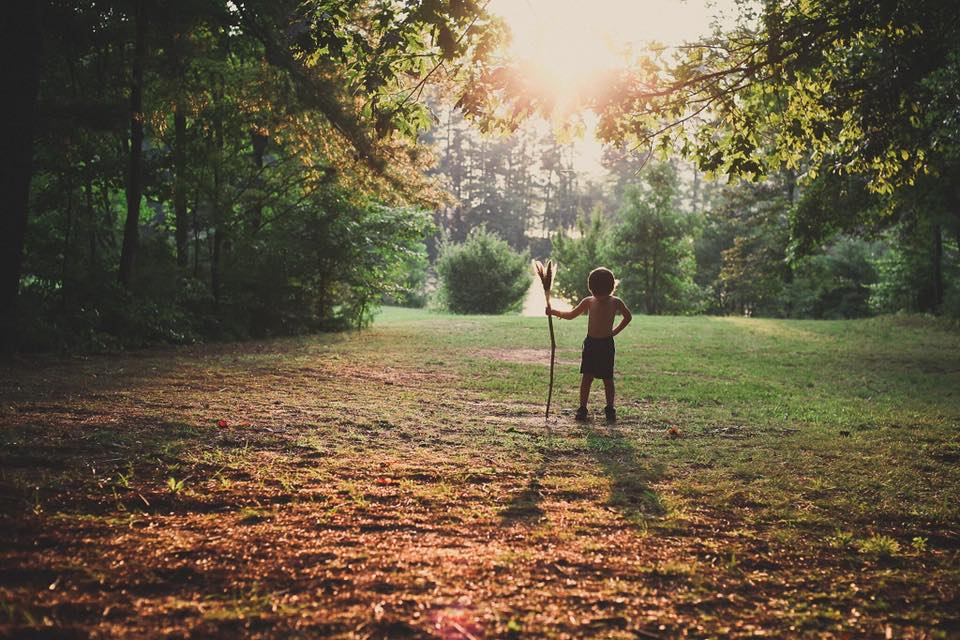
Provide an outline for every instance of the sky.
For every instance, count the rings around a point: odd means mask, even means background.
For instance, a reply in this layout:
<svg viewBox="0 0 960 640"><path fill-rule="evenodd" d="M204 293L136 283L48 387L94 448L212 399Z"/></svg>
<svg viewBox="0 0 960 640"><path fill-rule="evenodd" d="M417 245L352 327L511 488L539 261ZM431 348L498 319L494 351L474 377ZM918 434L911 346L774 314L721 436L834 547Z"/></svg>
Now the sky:
<svg viewBox="0 0 960 640"><path fill-rule="evenodd" d="M675 45L694 40L711 32L713 19L719 12L729 17L723 21L726 25L736 8L732 0L491 0L488 9L506 20L513 34L510 53L534 68L562 93L589 79L592 75L620 64L617 51L627 45L640 50L652 41L662 45ZM588 113L585 119L587 134L575 142L575 168L593 176L603 175L600 159L602 148L592 135L594 120Z"/></svg>

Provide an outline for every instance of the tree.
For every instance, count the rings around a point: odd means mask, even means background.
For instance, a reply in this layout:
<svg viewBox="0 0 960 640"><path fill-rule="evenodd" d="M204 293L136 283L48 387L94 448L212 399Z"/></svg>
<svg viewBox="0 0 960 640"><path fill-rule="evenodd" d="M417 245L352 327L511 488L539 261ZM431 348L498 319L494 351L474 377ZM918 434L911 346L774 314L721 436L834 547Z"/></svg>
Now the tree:
<svg viewBox="0 0 960 640"><path fill-rule="evenodd" d="M129 154L126 189L127 207L118 275L119 283L128 288L131 284L139 240L139 227L140 211L143 188L143 167L144 113L143 109L144 69L147 53L146 45L148 17L146 13L145 0L134 0L133 18L135 34L129 97L129 117L130 127Z"/></svg>
<svg viewBox="0 0 960 640"><path fill-rule="evenodd" d="M678 202L678 181L675 169L668 162L647 167L642 175L642 184L628 189L620 213L620 224L613 230L610 242L610 259L621 282L621 295L628 304L641 309L647 314L680 313L692 309L696 301L696 290L692 279L694 268L690 217L681 211Z"/></svg>
<svg viewBox="0 0 960 640"><path fill-rule="evenodd" d="M739 22L731 29L675 49L658 49L640 56L632 68L610 77L601 91L580 97L580 107L592 109L600 116L599 135L615 147L641 152L676 149L696 162L697 170L711 176L739 176L753 181L782 170L795 177L791 193L846 189L852 200L873 200L863 208L837 208L829 218L809 217L796 220L795 252L816 251L831 234L867 225L890 228L904 215L930 218L929 308L938 308L945 288L944 238L960 230L960 193L955 186L960 164L960 121L956 108L960 74L960 26L953 1L877 2L866 0L806 0L798 2L739 3ZM473 89L476 115L496 126L511 127L532 112L551 112L551 99L513 67L490 68ZM920 210L908 203L923 182L924 193L941 192L938 205ZM494 96L510 104L489 114L484 108ZM830 185L815 185L825 175Z"/></svg>
<svg viewBox="0 0 960 640"><path fill-rule="evenodd" d="M812 250L835 233L889 227L906 218L929 229L928 298L922 308L935 311L941 307L945 290L943 236L960 227L960 195L954 185L960 172L956 95L960 80L960 28L953 3L937 0L902 3L872 3L865 0L813 1L801 3L765 3L757 16L745 11L743 27L688 48L679 63L668 70L661 66L645 77L651 81L662 71L670 78L652 88L635 77L604 109L604 132L612 139L646 145L659 134L661 146L674 144L696 159L701 170L755 178L782 168L799 174L804 193L792 227L797 255ZM755 16L757 28L749 26Z"/></svg>
<svg viewBox="0 0 960 640"><path fill-rule="evenodd" d="M960 243L952 239L945 239L940 248L944 255L936 256L929 239L935 225L928 220L909 220L884 233L878 255L872 256L871 265L876 271L876 278L870 283L869 308L874 313L920 312L943 311L955 317L960 315ZM930 264L942 259L945 264L943 276L944 287L943 291L934 291L930 277ZM940 301L936 308L931 306L936 299Z"/></svg>
<svg viewBox="0 0 960 640"><path fill-rule="evenodd" d="M806 256L796 262L790 282L785 284L784 291L787 306L794 317L827 318L848 318L865 317L872 313L870 305L871 292L877 281L876 259L883 247L878 243L842 236L829 245L823 253Z"/></svg>
<svg viewBox="0 0 960 640"><path fill-rule="evenodd" d="M437 167L432 172L445 181L452 199L437 209L436 225L448 233L451 239L462 242L473 227L484 225L519 250L536 247L538 251L549 252L549 236L562 229L572 229L591 197L586 194L591 185L582 186L581 177L572 165L570 146L561 142L554 131L543 132L532 122L508 134L496 136L482 134L452 108L448 107L442 129L423 135L424 142L431 144L438 159Z"/></svg>
<svg viewBox="0 0 960 640"><path fill-rule="evenodd" d="M422 175L431 158L416 136L430 121L421 93L437 80L455 94L472 62L489 56L503 32L480 2L437 3L430 0L407 0L390 4L335 0L227 2L212 0L181 5L153 0L114 0L100 3L44 3L42 42L46 53L40 71L33 175L22 275L10 277L24 312L34 319L21 345L97 346L268 334L363 324L384 293L400 296L399 263L421 263L425 228L417 207L436 204L443 198L435 181Z"/></svg>
<svg viewBox="0 0 960 640"><path fill-rule="evenodd" d="M601 208L597 205L592 212L589 221L582 217L578 219L576 236L570 236L563 230L553 237L552 257L557 265L554 289L561 298L573 302L590 295L587 285L587 278L593 269L608 263L606 241L608 226Z"/></svg>

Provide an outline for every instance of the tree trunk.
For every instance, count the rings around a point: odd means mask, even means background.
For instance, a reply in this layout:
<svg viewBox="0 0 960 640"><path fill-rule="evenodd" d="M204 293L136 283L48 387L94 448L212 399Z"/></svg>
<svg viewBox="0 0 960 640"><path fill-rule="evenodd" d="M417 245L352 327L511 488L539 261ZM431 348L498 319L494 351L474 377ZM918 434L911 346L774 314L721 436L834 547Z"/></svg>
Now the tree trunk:
<svg viewBox="0 0 960 640"><path fill-rule="evenodd" d="M932 256L931 311L938 314L943 306L944 294L943 269L942 270L943 256L942 229L940 223L933 224L933 247Z"/></svg>
<svg viewBox="0 0 960 640"><path fill-rule="evenodd" d="M65 311L67 307L69 263L73 222L73 189L71 184L67 195L65 227L61 266L61 311Z"/></svg>
<svg viewBox="0 0 960 640"><path fill-rule="evenodd" d="M216 151L213 172L213 187L212 216L213 230L210 271L211 281L211 290L216 304L219 305L221 290L221 277L220 264L223 239L223 217L221 209L221 191L222 175L221 171L222 153L224 142L222 116L221 112L223 92L222 77L217 82L214 92L214 113L213 118L214 144Z"/></svg>
<svg viewBox="0 0 960 640"><path fill-rule="evenodd" d="M263 162L265 150L269 140L266 128L255 128L251 129L251 142L253 150L253 159L256 170L256 174L254 182L258 191L252 209L252 216L250 222L250 226L253 231L258 230L262 224L262 193L263 183L262 176Z"/></svg>
<svg viewBox="0 0 960 640"><path fill-rule="evenodd" d="M796 175L793 170L789 169L785 171L786 185L786 193L788 204L792 206L795 202L797 181Z"/></svg>
<svg viewBox="0 0 960 640"><path fill-rule="evenodd" d="M960 184L957 184L955 177L954 181L953 198L951 208L953 212L954 216L953 226L954 238L957 244L958 251L960 251Z"/></svg>
<svg viewBox="0 0 960 640"><path fill-rule="evenodd" d="M650 278L651 282L650 298L652 302L652 315L659 315L661 311L658 298L659 294L659 252L658 252L660 237L656 234L654 238L653 253L651 263L651 267L652 273Z"/></svg>
<svg viewBox="0 0 960 640"><path fill-rule="evenodd" d="M183 109L183 91L178 83L174 114L174 145L173 149L174 189L173 199L175 223L175 239L177 255L177 265L182 269L186 269L189 263L186 179L186 116ZM181 33L174 33L170 47L171 66L178 78L182 77L184 70L181 57Z"/></svg>
<svg viewBox="0 0 960 640"><path fill-rule="evenodd" d="M211 290L216 304L219 304L221 293L221 275L220 268L222 244L223 239L221 231L215 228L213 233L211 259Z"/></svg>
<svg viewBox="0 0 960 640"><path fill-rule="evenodd" d="M118 275L118 281L128 289L132 283L139 240L139 212L143 189L142 152L144 132L143 121L143 79L146 54L146 20L144 14L143 0L138 0L135 4L135 41L130 94L130 138L129 159L126 192L127 209Z"/></svg>
<svg viewBox="0 0 960 640"><path fill-rule="evenodd" d="M696 163L693 163L693 175L692 198L692 209L694 213L699 213L700 189L700 175Z"/></svg>
<svg viewBox="0 0 960 640"><path fill-rule="evenodd" d="M186 132L186 118L179 104L175 107L174 118L175 129L174 150L174 191L175 237L177 252L177 263L179 267L184 268L188 267L188 232L187 209L187 197L185 180L186 170L185 152Z"/></svg>
<svg viewBox="0 0 960 640"><path fill-rule="evenodd" d="M200 270L199 261L201 244L200 243L200 231L197 216L197 207L195 206L193 213L193 228L194 250L193 273L194 278L200 278ZM195 200L195 205L199 203Z"/></svg>
<svg viewBox="0 0 960 640"><path fill-rule="evenodd" d="M37 97L40 76L41 30L41 3L34 0L16 0L5 5L3 25L0 29L0 45L6 63L0 81L5 89L4 100L7 116L0 120L0 137L4 142L3 151L0 155L0 348L5 352L12 351L17 345L16 305L20 282L32 171L33 143Z"/></svg>
<svg viewBox="0 0 960 640"><path fill-rule="evenodd" d="M87 216L87 220L89 227L87 231L87 237L89 256L89 267L92 274L96 264L97 235L96 234L97 227L96 212L93 199L93 192L92 179L88 178L84 186L85 206Z"/></svg>

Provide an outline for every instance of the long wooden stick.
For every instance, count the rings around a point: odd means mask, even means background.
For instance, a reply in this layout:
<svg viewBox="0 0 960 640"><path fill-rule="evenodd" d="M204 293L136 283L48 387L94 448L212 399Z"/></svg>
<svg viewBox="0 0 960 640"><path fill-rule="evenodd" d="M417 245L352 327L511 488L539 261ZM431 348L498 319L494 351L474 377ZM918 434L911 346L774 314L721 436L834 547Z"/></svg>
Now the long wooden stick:
<svg viewBox="0 0 960 640"><path fill-rule="evenodd" d="M555 359L556 343L552 319L552 315L548 317L548 321L551 343L551 348L550 371L548 397L546 406L545 419L549 419L553 388L554 386L554 371Z"/></svg>
<svg viewBox="0 0 960 640"><path fill-rule="evenodd" d="M549 311L550 307L550 294L553 278L555 273L552 261L548 261L546 267L538 261L534 261L534 269L541 281L544 291L546 306ZM549 419L550 408L551 404L554 382L554 374L556 343L553 324L552 315L548 313L548 321L551 343L550 374L547 401L545 415L545 420Z"/></svg>

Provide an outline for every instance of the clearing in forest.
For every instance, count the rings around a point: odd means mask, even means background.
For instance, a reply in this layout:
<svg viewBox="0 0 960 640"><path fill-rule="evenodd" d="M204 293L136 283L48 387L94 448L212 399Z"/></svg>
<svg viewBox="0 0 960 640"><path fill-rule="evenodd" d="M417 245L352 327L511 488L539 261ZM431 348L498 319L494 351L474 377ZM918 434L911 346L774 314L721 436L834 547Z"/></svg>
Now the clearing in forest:
<svg viewBox="0 0 960 640"><path fill-rule="evenodd" d="M594 421L577 425L568 414L575 404L581 324L558 324L557 420L543 421L548 339L545 318L465 317L388 308L373 328L360 333L72 358L36 357L0 368L0 636L190 636L487 637L613 637L858 635L930 637L960 635L960 440L960 331L935 321L890 318L837 322L638 317L618 341L618 424L599 420L600 389L594 389Z"/></svg>

